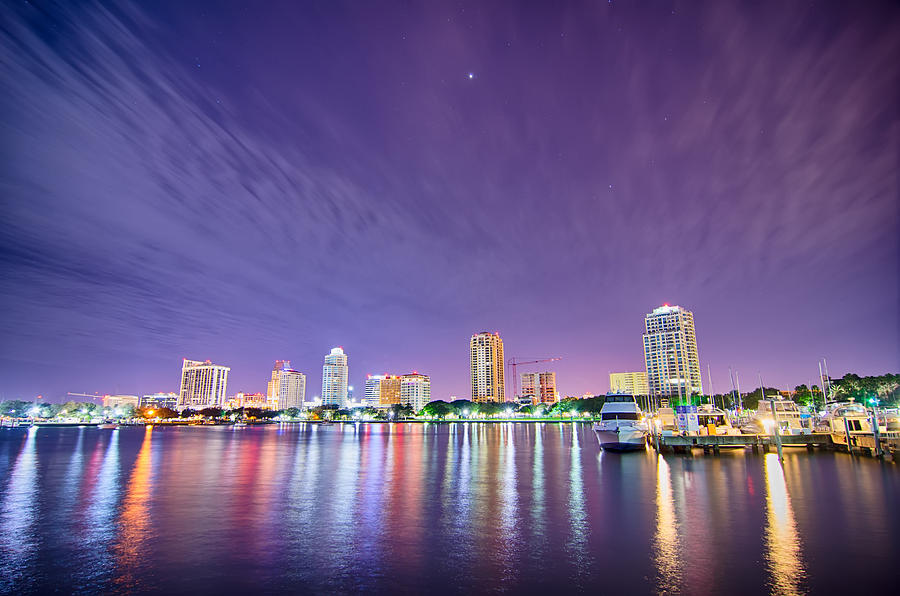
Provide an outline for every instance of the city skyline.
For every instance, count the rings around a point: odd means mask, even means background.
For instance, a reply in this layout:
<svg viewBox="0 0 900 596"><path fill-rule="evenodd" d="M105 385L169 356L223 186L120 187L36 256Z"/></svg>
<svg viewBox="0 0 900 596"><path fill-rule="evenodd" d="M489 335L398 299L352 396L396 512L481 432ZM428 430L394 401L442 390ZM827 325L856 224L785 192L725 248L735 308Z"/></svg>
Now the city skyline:
<svg viewBox="0 0 900 596"><path fill-rule="evenodd" d="M340 345L326 354L323 369L321 395L307 395L305 390L309 374L292 369L290 359L278 359L271 370L272 378L263 382L266 391L257 393L264 396L269 402L273 402L273 392L281 394L279 373L289 373L291 378L291 389L283 390L291 393L291 407L307 407L317 402L350 406L348 389L354 386L349 373L348 356ZM609 392L615 393L638 384L648 386L648 373L646 348L648 333L643 333L645 370L633 372L609 372L606 376L607 381L605 390L566 393L557 390L556 371L534 371L518 373L521 379L520 393L524 396L526 392L526 375L535 379L530 382L540 387L542 383L537 380L546 375L553 378L549 384L560 399L567 397L582 397L586 395L597 395ZM694 334L693 312L666 303L645 314L644 331L648 329L651 319L667 320L665 323L655 323L656 335L669 335L675 326L683 333L678 324L668 322L668 318L687 315L689 319L689 328L694 355L694 372L697 377L697 385L692 389L703 392L701 367L696 355L697 338ZM224 371L224 381L220 389L214 390L217 397L204 396L199 399L208 405L224 405L228 399L256 388L242 387L229 395L225 393L231 367L221 364L214 364L209 360L199 361L183 358L181 389L172 396L184 396L186 371L197 368L215 371L216 375ZM431 396L431 377L414 371L398 375L363 373L362 393L352 402L367 406L374 397L380 397L381 384L384 379L397 380L396 399L390 402L400 404L400 380L405 377L424 377L428 383L428 395ZM481 332L473 334L470 340L470 377L474 382L473 358L476 339L483 336L498 343L501 359L504 349L500 332ZM134 391L130 393L113 392L85 394L67 392L67 395L78 395L106 398L119 395L134 396L157 394L162 395L167 389L155 389L151 391ZM789 390L798 385L814 386L820 384L821 379L812 377L812 382L801 381L795 384L781 385L766 383L766 387L782 387ZM337 383L335 396L344 395L326 403L322 398L326 392L325 386ZM325 383L326 371L335 365L339 364L340 372L330 383ZM514 396L510 395L511 388L504 385L501 391L504 403L515 401ZM447 396L437 396L432 399L471 399L472 395L464 396L451 394ZM506 370L508 361L501 360L500 378L506 382ZM653 394L649 387L646 392L640 390L634 391L635 395ZM731 393L727 386L725 389L716 389L715 394ZM637 382L628 377L642 374L643 380ZM840 378L843 374L835 374L829 370L830 378ZM729 382L731 372L740 372L740 368L727 371ZM677 391L667 394L663 392L657 395L677 395ZM755 386L752 379L747 387ZM179 406L184 398L178 397ZM44 401L53 401L52 396ZM601 378L605 374L597 372ZM213 385L219 380L216 376Z"/></svg>
<svg viewBox="0 0 900 596"><path fill-rule="evenodd" d="M192 3L164 1L152 5L104 6L98 3L14 4L4 11L3 166L5 223L0 235L0 335L0 398L63 399L68 391L148 394L176 390L172 362L187 356L230 365L228 386L257 391L275 359L290 358L308 377L307 395L315 394L323 350L344 344L354 356L350 382L360 396L365 372L427 370L433 396L469 396L464 338L477 329L501 330L510 357L566 356L555 367L563 396L604 391L609 372L642 369L641 318L661 303L681 304L698 314L698 346L704 385L708 365L717 391L730 389L728 367L739 369L744 386L757 377L778 388L817 382L817 362L826 357L832 376L894 372L900 359L897 150L898 8L892 3L815 7L769 2L743 8L707 1L676 8L612 3L536 7L512 3L357 6L332 3L311 14L272 5L253 11L253 27L240 4L222 3L213 11Z"/></svg>

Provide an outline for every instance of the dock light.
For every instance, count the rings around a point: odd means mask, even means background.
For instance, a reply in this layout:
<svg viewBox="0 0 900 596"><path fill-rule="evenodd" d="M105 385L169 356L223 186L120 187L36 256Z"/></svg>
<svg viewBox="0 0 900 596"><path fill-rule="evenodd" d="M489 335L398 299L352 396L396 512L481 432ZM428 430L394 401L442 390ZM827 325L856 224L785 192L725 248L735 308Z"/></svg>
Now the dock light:
<svg viewBox="0 0 900 596"><path fill-rule="evenodd" d="M880 400L876 398L870 398L869 401L870 404L874 406L878 406L880 404Z"/></svg>
<svg viewBox="0 0 900 596"><path fill-rule="evenodd" d="M150 410L147 412L148 416L152 416L156 413L155 412L154 410Z"/></svg>

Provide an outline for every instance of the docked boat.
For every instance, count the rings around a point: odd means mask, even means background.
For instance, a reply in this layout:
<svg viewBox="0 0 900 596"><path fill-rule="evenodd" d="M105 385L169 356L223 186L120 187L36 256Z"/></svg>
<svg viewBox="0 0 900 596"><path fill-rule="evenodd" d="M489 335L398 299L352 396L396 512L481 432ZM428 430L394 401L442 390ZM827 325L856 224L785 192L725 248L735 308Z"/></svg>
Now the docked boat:
<svg viewBox="0 0 900 596"><path fill-rule="evenodd" d="M900 411L896 408L884 408L886 409L877 410L877 418L880 432L885 432L900 431Z"/></svg>
<svg viewBox="0 0 900 596"><path fill-rule="evenodd" d="M620 451L641 450L645 448L648 431L648 425L633 395L612 394L607 396L600 413L601 420L592 426L602 449Z"/></svg>
<svg viewBox="0 0 900 596"><path fill-rule="evenodd" d="M97 425L97 429L112 430L118 429L118 424L114 423L101 423Z"/></svg>
<svg viewBox="0 0 900 596"><path fill-rule="evenodd" d="M700 434L713 435L723 435L742 434L738 430L733 427L726 411L715 407L711 404L703 404L697 407L698 423L700 429Z"/></svg>
<svg viewBox="0 0 900 596"><path fill-rule="evenodd" d="M868 411L864 406L851 400L850 402L829 403L820 415L816 424L816 431L827 432L844 436L849 428L850 433L857 432L871 433L872 429Z"/></svg>
<svg viewBox="0 0 900 596"><path fill-rule="evenodd" d="M774 400L775 414L773 419L772 406L772 400L766 399L759 402L756 414L745 424L739 430L745 434L772 434L774 430L774 418L778 419L779 432L786 435L797 434L805 432L801 421L801 413L797 404L791 400Z"/></svg>
<svg viewBox="0 0 900 596"><path fill-rule="evenodd" d="M239 421L238 422L234 422L233 427L236 428L243 428L248 426L247 423Z"/></svg>

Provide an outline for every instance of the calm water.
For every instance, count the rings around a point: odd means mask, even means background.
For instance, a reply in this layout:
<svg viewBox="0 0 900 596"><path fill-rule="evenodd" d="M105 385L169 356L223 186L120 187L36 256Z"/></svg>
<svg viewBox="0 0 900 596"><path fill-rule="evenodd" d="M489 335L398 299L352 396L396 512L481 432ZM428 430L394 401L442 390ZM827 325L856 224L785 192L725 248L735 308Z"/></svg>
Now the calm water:
<svg viewBox="0 0 900 596"><path fill-rule="evenodd" d="M449 592L579 590L606 593L857 593L863 588L893 592L900 573L900 465L827 452L787 451L783 469L775 457L741 451L696 457L601 453L589 426L568 424L293 425L238 429L222 427L92 429L5 429L0 432L0 592L161 592L310 591Z"/></svg>

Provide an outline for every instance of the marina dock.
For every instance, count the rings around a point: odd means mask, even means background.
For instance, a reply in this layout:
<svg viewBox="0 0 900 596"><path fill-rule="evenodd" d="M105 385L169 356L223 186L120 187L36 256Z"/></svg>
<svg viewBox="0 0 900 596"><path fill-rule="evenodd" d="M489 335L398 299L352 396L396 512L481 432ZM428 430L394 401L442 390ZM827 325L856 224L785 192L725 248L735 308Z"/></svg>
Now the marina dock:
<svg viewBox="0 0 900 596"><path fill-rule="evenodd" d="M754 434L730 435L675 435L653 434L649 436L650 445L662 452L690 453L694 448L700 448L707 452L717 453L721 448L749 447L754 451L767 452L777 448L777 440L775 435ZM804 447L810 451L816 448L848 450L847 437L836 433L820 433L781 435L779 439L783 447ZM850 433L850 452L876 456L875 436L871 433ZM900 459L900 432L879 432L882 454Z"/></svg>

